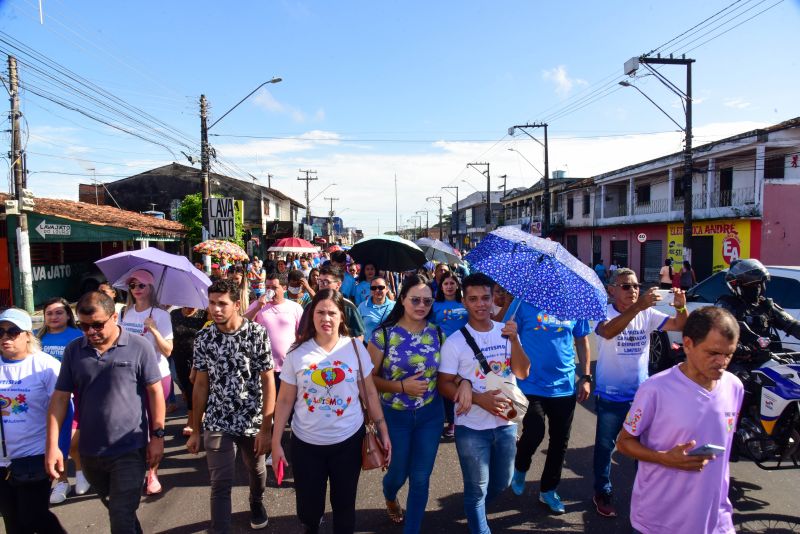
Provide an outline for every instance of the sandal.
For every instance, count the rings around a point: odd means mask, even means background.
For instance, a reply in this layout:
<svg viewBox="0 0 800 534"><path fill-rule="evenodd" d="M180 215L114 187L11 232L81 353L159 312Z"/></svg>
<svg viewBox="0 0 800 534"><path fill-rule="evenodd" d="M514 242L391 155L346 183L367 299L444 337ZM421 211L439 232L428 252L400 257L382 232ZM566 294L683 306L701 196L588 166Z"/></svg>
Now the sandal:
<svg viewBox="0 0 800 534"><path fill-rule="evenodd" d="M387 513L391 521L395 524L401 524L404 519L404 514L403 510L401 506L397 500L392 501L386 500Z"/></svg>

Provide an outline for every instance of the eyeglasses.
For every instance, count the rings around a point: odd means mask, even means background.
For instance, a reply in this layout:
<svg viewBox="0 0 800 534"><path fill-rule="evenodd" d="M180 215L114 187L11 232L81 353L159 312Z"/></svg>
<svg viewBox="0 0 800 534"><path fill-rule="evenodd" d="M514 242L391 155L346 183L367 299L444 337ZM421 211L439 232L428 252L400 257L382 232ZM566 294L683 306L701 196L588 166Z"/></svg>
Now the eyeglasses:
<svg viewBox="0 0 800 534"><path fill-rule="evenodd" d="M141 290L147 287L147 284L139 283L130 283L129 282L128 287L131 291L137 288Z"/></svg>
<svg viewBox="0 0 800 534"><path fill-rule="evenodd" d="M620 285L615 284L614 287L618 287L626 291L628 291L632 289L637 289L637 290L642 286L639 284L618 284Z"/></svg>
<svg viewBox="0 0 800 534"><path fill-rule="evenodd" d="M6 335L8 335L9 339L14 340L24 331L16 326L12 326L7 329L0 327L0 340Z"/></svg>
<svg viewBox="0 0 800 534"><path fill-rule="evenodd" d="M323 278L318 278L317 282L319 286L326 286L336 283L334 282L336 281Z"/></svg>
<svg viewBox="0 0 800 534"><path fill-rule="evenodd" d="M382 285L377 285L379 286L372 286L370 287L371 291L381 291L386 289L386 286Z"/></svg>
<svg viewBox="0 0 800 534"><path fill-rule="evenodd" d="M79 323L79 327L82 331L87 332L90 330L101 331L105 326L111 319L110 317L104 321L100 322L86 323L83 322Z"/></svg>
<svg viewBox="0 0 800 534"><path fill-rule="evenodd" d="M433 299L429 297L410 297L409 299L413 306L418 306L422 303L425 307L429 307L432 305Z"/></svg>

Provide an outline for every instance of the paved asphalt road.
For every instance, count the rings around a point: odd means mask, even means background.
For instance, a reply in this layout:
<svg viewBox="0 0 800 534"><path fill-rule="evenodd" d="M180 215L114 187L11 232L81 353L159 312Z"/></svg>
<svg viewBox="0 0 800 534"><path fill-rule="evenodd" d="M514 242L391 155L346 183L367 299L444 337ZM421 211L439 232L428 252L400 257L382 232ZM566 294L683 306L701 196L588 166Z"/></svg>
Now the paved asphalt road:
<svg viewBox="0 0 800 534"><path fill-rule="evenodd" d="M567 513L561 516L550 516L538 503L538 477L543 466L544 454L538 450L528 477L525 494L519 498L508 491L488 509L490 526L494 532L561 532L630 533L628 504L634 475L634 464L626 458L616 455L612 474L620 515L616 520L598 517L591 504L592 488L591 460L595 421L591 401L578 407L559 492L565 501ZM143 497L139 515L145 532L177 534L203 532L208 526L208 476L204 454L193 456L187 453L180 433L184 418L170 418L165 457L160 473L165 490L160 496ZM732 492L737 530L757 532L800 532L800 512L798 508L800 489L800 471L767 472L746 461L731 464ZM454 533L467 531L462 506L462 480L454 443L443 439L432 479L429 503L423 529L425 533ZM385 515L380 472L363 472L359 487L357 524L358 532L401 533L402 529L391 525ZM54 509L68 532L108 532L106 511L93 493L80 497L72 497ZM264 532L287 534L301 533L302 529L294 514L295 500L290 470L281 488L277 488L271 471L265 500L271 520ZM233 494L234 532L250 532L246 477L241 470ZM326 518L329 533L329 512Z"/></svg>

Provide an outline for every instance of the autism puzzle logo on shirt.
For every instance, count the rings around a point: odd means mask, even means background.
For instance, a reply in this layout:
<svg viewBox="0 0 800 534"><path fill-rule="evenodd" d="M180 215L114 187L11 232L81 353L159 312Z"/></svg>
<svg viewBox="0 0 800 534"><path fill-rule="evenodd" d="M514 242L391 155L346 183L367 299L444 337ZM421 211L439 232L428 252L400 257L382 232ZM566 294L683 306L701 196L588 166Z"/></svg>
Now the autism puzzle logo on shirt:
<svg viewBox="0 0 800 534"><path fill-rule="evenodd" d="M642 412L641 408L637 408L633 413L629 412L625 420L625 425L629 427L634 434L637 430L637 427L642 417Z"/></svg>
<svg viewBox="0 0 800 534"><path fill-rule="evenodd" d="M26 400L26 396L23 394L18 394L14 399L0 394L0 410L2 414L7 416L20 414L28 411L28 406Z"/></svg>
<svg viewBox="0 0 800 534"><path fill-rule="evenodd" d="M344 398L332 393L332 387L343 382L353 382L353 369L342 361L336 360L332 362L324 361L317 364L311 364L303 373L307 382L310 378L311 385L303 395L303 399L307 406L308 411L313 413L317 411L328 417L331 415L342 416L353 400L351 396Z"/></svg>
<svg viewBox="0 0 800 534"><path fill-rule="evenodd" d="M543 312L539 312L537 315L537 326L534 326L533 330L541 330L546 331L550 329L555 329L555 332L560 332L567 328L571 328L571 321L561 320L550 314Z"/></svg>

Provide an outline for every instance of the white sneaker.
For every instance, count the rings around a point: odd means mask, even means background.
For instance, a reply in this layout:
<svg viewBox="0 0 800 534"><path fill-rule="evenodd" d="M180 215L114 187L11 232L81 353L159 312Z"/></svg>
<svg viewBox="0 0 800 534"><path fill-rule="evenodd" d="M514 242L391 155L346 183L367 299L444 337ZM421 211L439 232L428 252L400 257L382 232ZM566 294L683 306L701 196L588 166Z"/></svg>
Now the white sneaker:
<svg viewBox="0 0 800 534"><path fill-rule="evenodd" d="M265 459L266 466L271 466L273 465L272 454L271 454Z"/></svg>
<svg viewBox="0 0 800 534"><path fill-rule="evenodd" d="M69 482L63 481L59 481L53 488L50 495L49 502L52 504L58 504L63 502L67 499L67 495L70 489L70 485Z"/></svg>
<svg viewBox="0 0 800 534"><path fill-rule="evenodd" d="M86 494L90 488L90 484L81 471L77 471L76 474L75 493L80 496Z"/></svg>

